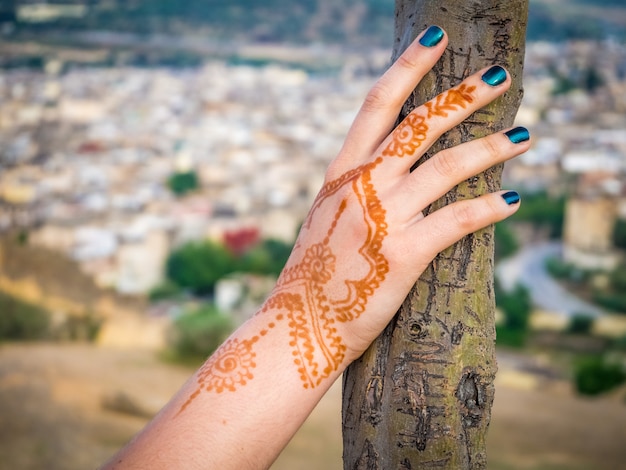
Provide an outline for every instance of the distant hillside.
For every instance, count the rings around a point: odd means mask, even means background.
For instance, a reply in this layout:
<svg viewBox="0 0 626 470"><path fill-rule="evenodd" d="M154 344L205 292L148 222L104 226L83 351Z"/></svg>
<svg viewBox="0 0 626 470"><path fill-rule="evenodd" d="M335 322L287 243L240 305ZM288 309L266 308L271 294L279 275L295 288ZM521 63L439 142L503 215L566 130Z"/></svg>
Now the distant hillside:
<svg viewBox="0 0 626 470"><path fill-rule="evenodd" d="M528 35L528 40L544 40L559 41L569 39L603 39L612 38L626 43L626 1L622 0L530 0Z"/></svg>
<svg viewBox="0 0 626 470"><path fill-rule="evenodd" d="M308 43L312 42L339 43L355 46L389 46L393 42L394 0L263 0L185 0L180 2L169 0L90 0L87 14L81 18L58 19L54 22L22 25L20 29L40 32L60 28L71 31L99 30L120 31L144 34L155 32L170 34L193 34L214 39L272 42ZM612 36L626 42L626 2L622 0L530 0L528 40L601 39ZM56 3L75 3L86 4L85 0L64 0ZM32 1L17 2L18 4L37 3Z"/></svg>
<svg viewBox="0 0 626 470"><path fill-rule="evenodd" d="M170 0L92 0L87 15L81 18L70 18L58 19L53 23L22 24L22 29L43 31L61 28L71 31L98 30L113 30L143 34L149 32L195 34L221 40L240 40L258 42L280 42L307 43L314 42L381 45L389 45L392 41L394 0L265 0L261 2L254 0L186 0L178 2Z"/></svg>

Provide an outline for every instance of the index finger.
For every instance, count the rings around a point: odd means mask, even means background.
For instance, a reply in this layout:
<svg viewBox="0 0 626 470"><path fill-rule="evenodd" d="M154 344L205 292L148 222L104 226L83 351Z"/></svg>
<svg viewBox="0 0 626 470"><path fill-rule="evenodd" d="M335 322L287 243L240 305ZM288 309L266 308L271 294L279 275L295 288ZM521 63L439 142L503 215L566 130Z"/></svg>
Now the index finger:
<svg viewBox="0 0 626 470"><path fill-rule="evenodd" d="M368 160L376 149L392 130L403 105L417 85L442 55L448 43L448 38L444 31L437 26L431 26L422 32L375 84L366 97L347 136L340 155L345 162L342 169L344 171Z"/></svg>

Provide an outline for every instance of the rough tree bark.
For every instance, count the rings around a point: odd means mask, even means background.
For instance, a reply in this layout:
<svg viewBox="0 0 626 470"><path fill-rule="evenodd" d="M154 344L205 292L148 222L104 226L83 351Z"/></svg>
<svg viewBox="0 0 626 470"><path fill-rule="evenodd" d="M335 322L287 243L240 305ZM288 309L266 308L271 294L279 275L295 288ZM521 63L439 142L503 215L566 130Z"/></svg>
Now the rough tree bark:
<svg viewBox="0 0 626 470"><path fill-rule="evenodd" d="M494 394L493 383L496 371L493 272L493 226L467 237L438 256L416 284L392 322L367 352L347 370L344 376L343 419L345 469L482 469L486 467L486 437ZM449 35L449 45L443 57L405 104L400 117L404 117L415 107L458 83L465 77L483 67L495 64L504 65L513 77L513 85L503 97L473 115L459 127L445 134L424 159L441 149L495 132L512 125L522 97L522 75L528 0L483 0L479 1L441 0L396 0L395 60L421 30L432 24L442 26ZM500 189L502 167L497 167L464 183L431 206L427 212L459 199L472 197Z"/></svg>

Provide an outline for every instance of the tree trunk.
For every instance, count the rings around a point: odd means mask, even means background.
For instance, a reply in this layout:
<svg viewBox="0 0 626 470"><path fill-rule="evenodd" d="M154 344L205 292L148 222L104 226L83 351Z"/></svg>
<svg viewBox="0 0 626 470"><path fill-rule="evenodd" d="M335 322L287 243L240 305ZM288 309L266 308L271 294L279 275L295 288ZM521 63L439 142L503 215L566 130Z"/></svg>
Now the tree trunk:
<svg viewBox="0 0 626 470"><path fill-rule="evenodd" d="M493 383L496 371L493 273L494 269L493 226L467 237L438 256L418 281L394 319L370 349L345 372L343 388L344 469L484 469L486 465L486 437L494 394ZM393 59L397 58L419 32L432 23L443 27L449 35L449 45L442 58L404 105L400 118L404 117L414 108L454 85L480 68L496 64L505 66L513 78L512 87L503 97L474 114L460 126L445 134L424 159L441 149L496 132L512 125L522 97L522 75L528 0L485 0L481 1L397 0ZM427 212L459 199L470 198L500 189L502 167L499 166L467 181L432 205Z"/></svg>

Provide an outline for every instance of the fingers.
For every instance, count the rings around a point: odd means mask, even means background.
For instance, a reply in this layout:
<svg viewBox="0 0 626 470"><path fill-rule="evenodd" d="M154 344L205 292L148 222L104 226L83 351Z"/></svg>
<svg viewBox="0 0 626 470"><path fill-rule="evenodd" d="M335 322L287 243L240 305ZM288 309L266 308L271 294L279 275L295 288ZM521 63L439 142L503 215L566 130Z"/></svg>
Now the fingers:
<svg viewBox="0 0 626 470"><path fill-rule="evenodd" d="M393 128L401 108L412 92L424 76L434 65L444 51L447 44L447 35L437 26L432 26L420 34L415 40L377 82L368 94L346 138L337 170L340 173L369 159L374 151Z"/></svg>
<svg viewBox="0 0 626 470"><path fill-rule="evenodd" d="M517 211L520 200L518 193L511 191L502 191L495 193L491 193L474 199L459 201L444 207L434 212L415 225L416 237L424 242L417 249L430 259L465 236L489 225L505 219Z"/></svg>
<svg viewBox="0 0 626 470"><path fill-rule="evenodd" d="M484 69L469 77L457 86L439 95L430 101L412 111L407 117L382 143L377 153L392 160L385 163L385 171L398 174L406 173L417 158L423 154L442 134L460 123L471 114L484 106L505 92L509 87L511 82L507 72L501 66L494 66L488 69Z"/></svg>
<svg viewBox="0 0 626 470"><path fill-rule="evenodd" d="M443 150L431 158L402 180L394 194L412 202L410 204L393 202L394 206L400 208L399 216L401 220L409 220L431 203L442 196L455 186L473 176L480 173L497 164L512 158L528 150L530 146L530 136L527 130L521 126L516 128L494 134Z"/></svg>

